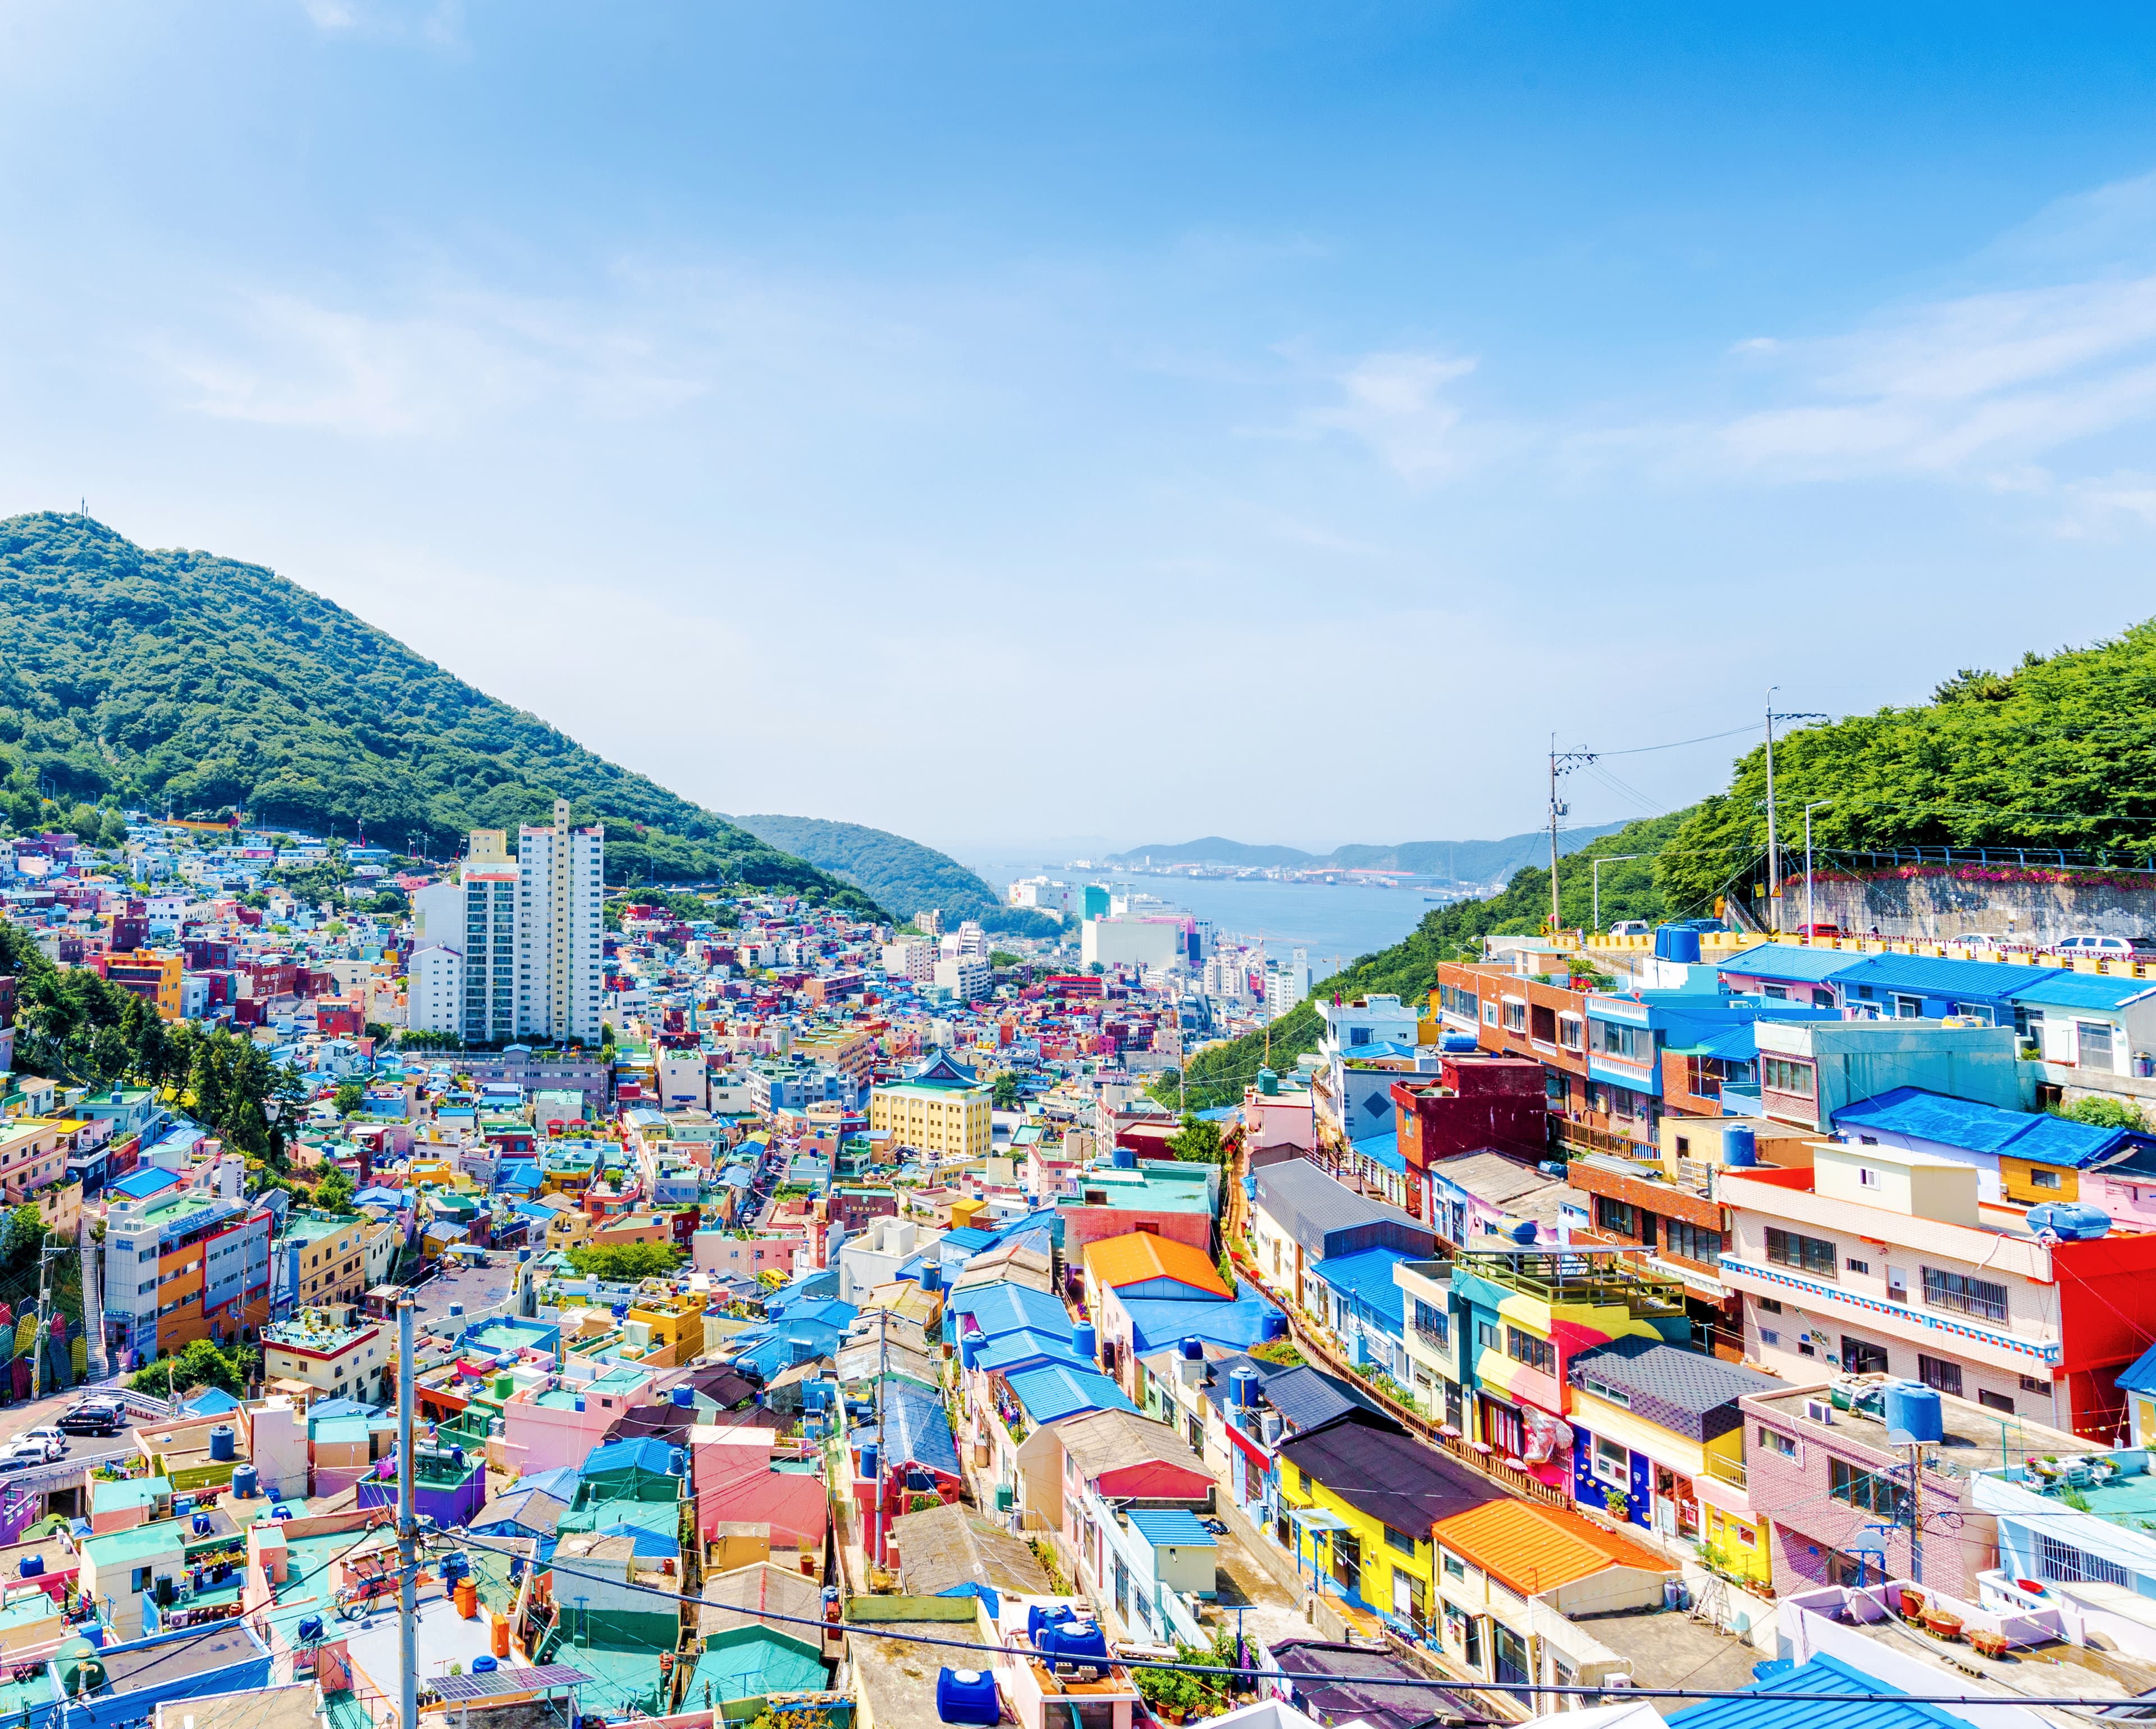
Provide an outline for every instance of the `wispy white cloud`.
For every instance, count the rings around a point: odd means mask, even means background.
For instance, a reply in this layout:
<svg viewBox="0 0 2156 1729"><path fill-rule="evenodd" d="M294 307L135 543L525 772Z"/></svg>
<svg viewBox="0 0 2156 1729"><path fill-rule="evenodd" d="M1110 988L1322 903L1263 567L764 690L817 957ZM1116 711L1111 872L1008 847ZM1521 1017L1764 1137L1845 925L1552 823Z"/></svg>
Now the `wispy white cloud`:
<svg viewBox="0 0 2156 1729"><path fill-rule="evenodd" d="M1464 412L1445 389L1476 370L1477 359L1423 350L1389 350L1372 352L1325 373L1335 400L1303 409L1287 427L1264 430L1270 435L1312 440L1342 434L1361 442L1399 476L1415 486L1433 484L1458 473L1471 456L1458 435Z"/></svg>

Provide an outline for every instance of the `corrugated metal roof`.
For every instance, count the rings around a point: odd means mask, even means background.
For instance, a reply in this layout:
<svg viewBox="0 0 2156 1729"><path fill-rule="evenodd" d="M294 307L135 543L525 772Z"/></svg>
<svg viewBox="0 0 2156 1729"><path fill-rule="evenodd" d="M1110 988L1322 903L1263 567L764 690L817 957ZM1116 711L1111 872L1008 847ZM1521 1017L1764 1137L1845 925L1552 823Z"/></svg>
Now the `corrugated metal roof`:
<svg viewBox="0 0 2156 1729"><path fill-rule="evenodd" d="M1056 1434L1081 1479L1090 1479L1109 1470L1148 1461L1167 1461L1194 1469L1202 1469L1179 1434L1169 1424L1146 1417L1130 1408L1113 1408L1072 1416L1057 1422Z"/></svg>
<svg viewBox="0 0 2156 1729"><path fill-rule="evenodd" d="M1717 964L1717 976L1758 977L1792 982L1821 983L1851 964L1852 957L1845 951L1768 943L1743 950Z"/></svg>
<svg viewBox="0 0 2156 1729"><path fill-rule="evenodd" d="M1305 1265L1306 1277L1314 1277L1343 1295L1350 1295L1389 1324L1386 1330L1398 1335L1404 1327L1404 1294L1392 1276L1394 1266L1417 1258L1401 1251L1378 1247L1339 1257L1328 1258Z"/></svg>
<svg viewBox="0 0 2156 1729"><path fill-rule="evenodd" d="M1132 1510L1127 1515L1130 1524L1154 1547L1199 1547L1217 1546L1214 1537L1190 1510L1179 1509Z"/></svg>
<svg viewBox="0 0 2156 1729"><path fill-rule="evenodd" d="M1661 1340L1630 1335L1575 1353L1569 1360L1568 1379L1577 1387L1587 1377L1625 1392L1659 1398L1682 1411L1702 1416L1748 1394L1787 1387L1787 1382Z"/></svg>
<svg viewBox="0 0 2156 1729"><path fill-rule="evenodd" d="M1438 1522L1431 1537L1525 1595L1534 1595L1593 1575L1614 1564L1656 1573L1677 1571L1672 1563L1567 1510L1531 1503L1507 1496Z"/></svg>
<svg viewBox="0 0 2156 1729"><path fill-rule="evenodd" d="M1794 1716L1800 1716L1809 1729L1967 1729L1967 1721L1941 1709L1904 1699L1881 1700L1851 1699L1847 1704L1812 1700L1795 1707L1774 1697L1784 1693L1902 1694L1899 1690L1830 1655L1816 1654L1804 1663L1749 1690L1746 1697L1712 1701L1666 1714L1666 1721L1688 1729L1782 1729Z"/></svg>
<svg viewBox="0 0 2156 1729"><path fill-rule="evenodd" d="M2156 993L2156 981L2069 972L2060 972L2013 993L2015 1001L2049 1006L2112 1010Z"/></svg>
<svg viewBox="0 0 2156 1729"><path fill-rule="evenodd" d="M1255 1176L1255 1203L1308 1248L1327 1232L1379 1222L1394 1222L1428 1236L1430 1228L1400 1209L1369 1199L1345 1186L1307 1159L1293 1159L1260 1168Z"/></svg>
<svg viewBox="0 0 2156 1729"><path fill-rule="evenodd" d="M1076 1366L1091 1366L1076 1353L1069 1334L1057 1335L1025 1329L998 1336L974 1358L976 1366L985 1371L1005 1371L1013 1366L1059 1361Z"/></svg>
<svg viewBox="0 0 2156 1729"><path fill-rule="evenodd" d="M990 1284L958 1288L947 1294L947 1308L969 1319L971 1329L990 1338L1023 1330L1069 1335L1072 1325L1068 1310L1058 1299L1028 1286L1006 1280Z"/></svg>
<svg viewBox="0 0 2156 1729"><path fill-rule="evenodd" d="M1977 999L2004 1000L2019 989L2057 975L2058 968L2030 968L2001 962L1898 954L1878 954L1855 959L1833 976L1833 983L1847 991L1859 985L1920 991L1928 995Z"/></svg>
<svg viewBox="0 0 2156 1729"><path fill-rule="evenodd" d="M1031 1422L1037 1426L1086 1412L1106 1409L1137 1409L1112 1380L1098 1373L1055 1365L1026 1371L1008 1377L1009 1384L1019 1400Z"/></svg>
<svg viewBox="0 0 2156 1729"><path fill-rule="evenodd" d="M1170 1279L1225 1300L1235 1294L1204 1251L1154 1232L1134 1232L1090 1243L1085 1249L1086 1267L1092 1279L1113 1289L1160 1279Z"/></svg>
<svg viewBox="0 0 2156 1729"><path fill-rule="evenodd" d="M1837 1111L1834 1124L1838 1132L1856 1130L1891 1133L1970 1151L2012 1156L2077 1169L2092 1163L2125 1144L2128 1132L2078 1123L2045 1113L2024 1114L1905 1086Z"/></svg>
<svg viewBox="0 0 2156 1729"><path fill-rule="evenodd" d="M1403 1433L1357 1423L1340 1423L1290 1437L1279 1444L1278 1454L1337 1498L1399 1531L1423 1536L1435 1523L1507 1495L1466 1468Z"/></svg>
<svg viewBox="0 0 2156 1729"><path fill-rule="evenodd" d="M956 1478L961 1474L955 1444L941 1397L929 1390L896 1378L880 1382L883 1422L884 1459L890 1466L917 1464ZM849 1442L855 1448L877 1439L878 1426L873 1420L852 1430Z"/></svg>

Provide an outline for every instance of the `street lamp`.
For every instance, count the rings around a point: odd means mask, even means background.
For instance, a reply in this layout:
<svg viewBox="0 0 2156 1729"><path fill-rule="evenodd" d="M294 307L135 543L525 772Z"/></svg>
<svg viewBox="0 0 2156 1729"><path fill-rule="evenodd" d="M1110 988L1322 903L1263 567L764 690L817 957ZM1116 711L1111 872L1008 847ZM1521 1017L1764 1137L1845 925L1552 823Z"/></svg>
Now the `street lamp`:
<svg viewBox="0 0 2156 1729"><path fill-rule="evenodd" d="M1819 800L1806 804L1804 812L1805 838L1805 894L1804 917L1807 940L1810 940L1814 922L1813 883L1812 813L1815 809L1830 807L1834 800Z"/></svg>
<svg viewBox="0 0 2156 1729"><path fill-rule="evenodd" d="M1601 934L1599 905L1599 871L1601 865L1606 862L1626 862L1639 859L1645 855L1620 855L1616 856L1597 856L1591 860L1591 877L1593 883L1593 925L1597 935Z"/></svg>

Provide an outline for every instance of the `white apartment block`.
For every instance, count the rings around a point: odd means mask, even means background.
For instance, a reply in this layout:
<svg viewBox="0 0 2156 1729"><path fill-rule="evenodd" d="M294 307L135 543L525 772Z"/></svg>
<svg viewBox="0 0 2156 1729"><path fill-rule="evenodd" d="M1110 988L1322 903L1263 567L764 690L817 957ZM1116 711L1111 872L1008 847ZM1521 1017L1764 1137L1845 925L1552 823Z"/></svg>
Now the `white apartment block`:
<svg viewBox="0 0 2156 1729"><path fill-rule="evenodd" d="M905 979L918 984L932 983L937 957L937 944L921 938L906 938L883 946L882 965L886 975L894 980Z"/></svg>
<svg viewBox="0 0 2156 1729"><path fill-rule="evenodd" d="M992 970L986 959L955 957L936 960L933 965L932 982L937 988L950 990L962 1001L969 1002L987 998L992 987Z"/></svg>
<svg viewBox="0 0 2156 1729"><path fill-rule="evenodd" d="M466 863L461 884L465 899L465 936L462 961L462 1035L469 1044L506 1043L516 1035L516 987L517 968L517 870L507 862Z"/></svg>
<svg viewBox="0 0 2156 1729"><path fill-rule="evenodd" d="M412 955L408 970L406 1022L412 1030L449 1035L461 1035L464 1025L465 1000L465 966L459 949L444 944L421 949Z"/></svg>
<svg viewBox="0 0 2156 1729"><path fill-rule="evenodd" d="M603 828L571 829L567 801L557 800L552 826L523 826L520 831L517 865L516 1032L520 1036L557 1042L598 1042L601 1025Z"/></svg>

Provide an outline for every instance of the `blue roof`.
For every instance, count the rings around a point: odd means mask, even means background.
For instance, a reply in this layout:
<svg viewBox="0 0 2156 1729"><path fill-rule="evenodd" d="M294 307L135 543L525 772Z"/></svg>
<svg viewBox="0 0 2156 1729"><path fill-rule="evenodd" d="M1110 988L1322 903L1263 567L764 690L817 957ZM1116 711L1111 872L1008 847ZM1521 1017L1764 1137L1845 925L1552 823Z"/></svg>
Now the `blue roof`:
<svg viewBox="0 0 2156 1729"><path fill-rule="evenodd" d="M1711 1059L1733 1062L1749 1062L1756 1059L1758 1054L1756 1036L1757 1021L1726 1028L1703 1039L1694 1048L1698 1055Z"/></svg>
<svg viewBox="0 0 2156 1729"><path fill-rule="evenodd" d="M185 1402L182 1408L190 1415L219 1415L241 1408L241 1402L231 1395L216 1388L206 1388Z"/></svg>
<svg viewBox="0 0 2156 1729"><path fill-rule="evenodd" d="M973 1330L992 1338L1024 1329L1068 1336L1073 1325L1069 1313L1060 1300L1042 1292L1007 1280L990 1284L967 1288L947 1294L947 1307L971 1319Z"/></svg>
<svg viewBox="0 0 2156 1729"><path fill-rule="evenodd" d="M565 1466L520 1477L514 1486L514 1492L538 1490L573 1504L581 1480L577 1468Z"/></svg>
<svg viewBox="0 0 2156 1729"><path fill-rule="evenodd" d="M1743 1697L1717 1700L1666 1714L1666 1722L1688 1729L1783 1729L1794 1715L1801 1715L1809 1729L1968 1729L1965 1721L1939 1708L1902 1699L1902 1691L1831 1656L1820 1654L1746 1690ZM1855 1697L1846 1705L1817 1700L1794 1709L1774 1696L1789 1692L1897 1696L1871 1701Z"/></svg>
<svg viewBox="0 0 2156 1729"><path fill-rule="evenodd" d="M1030 1421L1037 1427L1072 1416L1109 1409L1134 1412L1137 1409L1111 1379L1096 1372L1053 1366L1023 1371L1007 1379Z"/></svg>
<svg viewBox="0 0 2156 1729"><path fill-rule="evenodd" d="M634 1469L658 1475L667 1475L671 1452L667 1443L656 1438L644 1438L607 1443L593 1449L586 1458L578 1474L587 1478Z"/></svg>
<svg viewBox="0 0 2156 1729"><path fill-rule="evenodd" d="M942 1398L932 1392L896 1377L886 1377L880 1382L885 1461L891 1465L916 1464L956 1478L962 1475L955 1444ZM854 1428L849 1438L855 1448L877 1440L877 1424L873 1421Z"/></svg>
<svg viewBox="0 0 2156 1729"><path fill-rule="evenodd" d="M1397 1130L1384 1134L1357 1140L1352 1143L1353 1152L1382 1165L1390 1171L1404 1175L1406 1171L1405 1156L1399 1151Z"/></svg>
<svg viewBox="0 0 2156 1729"><path fill-rule="evenodd" d="M1131 1509L1127 1514L1128 1523L1154 1547L1178 1547L1217 1546L1215 1539L1190 1510L1178 1508L1153 1510Z"/></svg>
<svg viewBox="0 0 2156 1729"><path fill-rule="evenodd" d="M2120 1388L2137 1392L2156 1392L2156 1346L2153 1346L2117 1377L2117 1384Z"/></svg>
<svg viewBox="0 0 2156 1729"><path fill-rule="evenodd" d="M1134 1349L1142 1354L1173 1346L1183 1336L1191 1336L1240 1351L1264 1341L1264 1317L1280 1313L1275 1305L1262 1297L1250 1296L1232 1302L1148 1299L1127 1300L1122 1304L1132 1319Z"/></svg>
<svg viewBox="0 0 2156 1729"><path fill-rule="evenodd" d="M1391 1276L1395 1265L1419 1257L1391 1248L1378 1247L1305 1263L1305 1278L1315 1277L1341 1294L1349 1295L1378 1315L1389 1331L1399 1332L1404 1322L1403 1292Z"/></svg>
<svg viewBox="0 0 2156 1729"><path fill-rule="evenodd" d="M2128 1143L2129 1131L2086 1124L2046 1113L2020 1113L1904 1086L1847 1107L1835 1114L1835 1129L1887 1132L1975 1152L1999 1154L2072 1168L2084 1167Z"/></svg>
<svg viewBox="0 0 2156 1729"><path fill-rule="evenodd" d="M957 1248L969 1255L993 1246L998 1240L996 1233L974 1227L960 1227L947 1231L939 1241L942 1246Z"/></svg>
<svg viewBox="0 0 2156 1729"><path fill-rule="evenodd" d="M1760 977L1780 981L1822 983L1851 965L1851 956L1844 951L1767 942L1738 952L1717 964L1718 976Z"/></svg>
<svg viewBox="0 0 2156 1729"><path fill-rule="evenodd" d="M1917 991L1937 996L2003 1000L2025 985L2056 975L2057 969L2026 967L1999 962L1897 954L1866 955L1850 963L1834 976L1835 984L1846 991L1858 985Z"/></svg>
<svg viewBox="0 0 2156 1729"><path fill-rule="evenodd" d="M974 1359L975 1366L982 1370L1005 1372L1053 1362L1060 1362L1086 1368L1093 1366L1076 1351L1070 1336L1045 1334L1028 1329L1000 1335L984 1347Z"/></svg>
<svg viewBox="0 0 2156 1729"><path fill-rule="evenodd" d="M109 1186L110 1190L132 1199L144 1199L178 1185L181 1179L172 1171L152 1166L137 1170Z"/></svg>
<svg viewBox="0 0 2156 1729"><path fill-rule="evenodd" d="M2012 993L2015 1001L2046 1006L2112 1010L2156 992L2156 981L2071 972L2058 972Z"/></svg>

